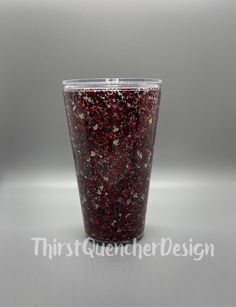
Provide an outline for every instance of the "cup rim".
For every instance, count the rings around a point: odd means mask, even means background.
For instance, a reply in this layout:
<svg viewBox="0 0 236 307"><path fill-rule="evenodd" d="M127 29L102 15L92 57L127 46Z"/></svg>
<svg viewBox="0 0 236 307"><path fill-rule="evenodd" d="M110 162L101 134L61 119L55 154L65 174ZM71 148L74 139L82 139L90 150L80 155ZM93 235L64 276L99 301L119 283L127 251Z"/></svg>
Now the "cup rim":
<svg viewBox="0 0 236 307"><path fill-rule="evenodd" d="M122 88L156 88L160 88L162 84L162 80L161 79L151 78L88 78L84 79L73 79L63 80L62 84L63 84L64 88L70 88L89 89L93 89Z"/></svg>

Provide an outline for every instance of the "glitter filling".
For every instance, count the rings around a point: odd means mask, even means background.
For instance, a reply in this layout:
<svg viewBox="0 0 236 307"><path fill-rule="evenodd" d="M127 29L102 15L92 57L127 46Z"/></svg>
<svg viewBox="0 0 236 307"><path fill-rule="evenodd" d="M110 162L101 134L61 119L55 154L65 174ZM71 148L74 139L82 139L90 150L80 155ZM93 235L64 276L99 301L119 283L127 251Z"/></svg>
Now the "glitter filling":
<svg viewBox="0 0 236 307"><path fill-rule="evenodd" d="M87 89L65 88L64 97L78 184L86 234L98 241L113 243L128 242L143 235L145 220L153 153L160 99L160 88L131 88Z"/></svg>

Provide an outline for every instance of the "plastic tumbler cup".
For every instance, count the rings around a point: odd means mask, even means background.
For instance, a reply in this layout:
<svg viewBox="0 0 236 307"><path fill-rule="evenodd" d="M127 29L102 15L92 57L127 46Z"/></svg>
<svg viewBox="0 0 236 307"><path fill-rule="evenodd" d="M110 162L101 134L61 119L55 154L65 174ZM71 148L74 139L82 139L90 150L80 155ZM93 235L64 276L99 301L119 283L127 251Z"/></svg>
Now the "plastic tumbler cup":
<svg viewBox="0 0 236 307"><path fill-rule="evenodd" d="M161 80L155 79L126 79L111 78L109 79L90 79L68 80L63 81L64 89L64 98L72 147L86 235L98 242L117 243L132 243L135 238L139 239L143 236L153 155L161 91Z"/></svg>

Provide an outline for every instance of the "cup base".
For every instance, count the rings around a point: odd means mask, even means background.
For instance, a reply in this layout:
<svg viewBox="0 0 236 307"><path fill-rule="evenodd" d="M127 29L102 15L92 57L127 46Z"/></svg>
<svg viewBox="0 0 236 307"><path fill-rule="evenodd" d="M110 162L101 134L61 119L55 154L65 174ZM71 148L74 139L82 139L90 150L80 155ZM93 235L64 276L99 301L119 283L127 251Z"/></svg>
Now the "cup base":
<svg viewBox="0 0 236 307"><path fill-rule="evenodd" d="M128 244L133 244L135 239L136 241L136 242L142 239L144 233L142 232L141 234L130 239L122 241L103 240L98 239L94 237L90 236L86 233L85 232L85 236L92 239L95 243L100 245L105 244L119 245L119 244L123 245Z"/></svg>

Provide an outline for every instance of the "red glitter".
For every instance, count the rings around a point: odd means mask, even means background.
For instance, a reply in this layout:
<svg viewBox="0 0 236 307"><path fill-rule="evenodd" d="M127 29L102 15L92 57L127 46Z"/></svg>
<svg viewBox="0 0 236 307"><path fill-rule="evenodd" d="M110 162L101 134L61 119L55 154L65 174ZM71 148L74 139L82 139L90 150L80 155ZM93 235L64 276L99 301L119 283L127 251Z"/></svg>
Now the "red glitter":
<svg viewBox="0 0 236 307"><path fill-rule="evenodd" d="M155 138L160 96L160 88L127 88L105 89L65 89L64 95L74 157L75 161L85 228L87 235L99 241L112 242L120 242L129 241L142 235L144 227L152 159L153 146Z"/></svg>

